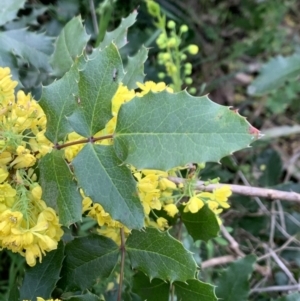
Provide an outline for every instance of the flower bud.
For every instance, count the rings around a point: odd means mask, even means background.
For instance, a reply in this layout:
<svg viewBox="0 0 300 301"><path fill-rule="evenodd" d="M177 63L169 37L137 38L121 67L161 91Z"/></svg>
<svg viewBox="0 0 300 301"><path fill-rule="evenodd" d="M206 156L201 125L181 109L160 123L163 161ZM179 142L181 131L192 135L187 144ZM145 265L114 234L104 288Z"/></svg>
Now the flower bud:
<svg viewBox="0 0 300 301"><path fill-rule="evenodd" d="M190 54L195 55L198 53L199 49L197 45L191 44L193 45L190 45L188 46L188 50Z"/></svg>
<svg viewBox="0 0 300 301"><path fill-rule="evenodd" d="M168 20L167 27L170 29L174 29L176 27L176 23L172 20L170 20L169 22Z"/></svg>
<svg viewBox="0 0 300 301"><path fill-rule="evenodd" d="M180 28L180 32L183 33L187 32L188 30L188 26L184 24L185 25L181 25Z"/></svg>

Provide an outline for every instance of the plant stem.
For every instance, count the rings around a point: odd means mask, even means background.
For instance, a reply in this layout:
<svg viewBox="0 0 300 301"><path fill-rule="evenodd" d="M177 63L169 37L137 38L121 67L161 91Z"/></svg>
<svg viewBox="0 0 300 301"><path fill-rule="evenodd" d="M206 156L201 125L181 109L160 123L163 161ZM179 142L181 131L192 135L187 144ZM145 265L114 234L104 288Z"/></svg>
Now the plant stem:
<svg viewBox="0 0 300 301"><path fill-rule="evenodd" d="M122 290L124 275L125 257L125 239L124 230L122 227L120 230L121 242L120 249L121 253L120 276L119 282L118 295L117 301L121 301L122 295Z"/></svg>

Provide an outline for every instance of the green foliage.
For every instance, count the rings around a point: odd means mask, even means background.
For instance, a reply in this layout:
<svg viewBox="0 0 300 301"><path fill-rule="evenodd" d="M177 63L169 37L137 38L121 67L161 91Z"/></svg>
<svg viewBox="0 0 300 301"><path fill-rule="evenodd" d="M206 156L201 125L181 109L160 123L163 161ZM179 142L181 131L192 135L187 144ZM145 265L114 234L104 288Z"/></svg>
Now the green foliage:
<svg viewBox="0 0 300 301"><path fill-rule="evenodd" d="M21 7L22 9L26 0L3 0L1 4L0 19L0 26L3 25L7 22L12 20L17 17L17 13Z"/></svg>
<svg viewBox="0 0 300 301"><path fill-rule="evenodd" d="M250 277L254 267L253 266L257 258L253 255L249 255L231 264L222 274L219 280L218 285L216 289L216 293L217 297L225 301L244 301L248 300L249 286L249 277Z"/></svg>

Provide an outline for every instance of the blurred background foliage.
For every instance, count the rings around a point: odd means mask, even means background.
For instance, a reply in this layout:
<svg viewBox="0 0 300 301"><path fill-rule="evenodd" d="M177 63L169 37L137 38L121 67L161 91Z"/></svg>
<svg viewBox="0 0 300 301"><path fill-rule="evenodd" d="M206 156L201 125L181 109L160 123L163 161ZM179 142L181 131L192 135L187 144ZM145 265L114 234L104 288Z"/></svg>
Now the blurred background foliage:
<svg viewBox="0 0 300 301"><path fill-rule="evenodd" d="M235 108L266 135L250 147L222 160L222 164L208 163L200 176L204 179L220 177L220 182L265 187L300 192L300 94L299 76L300 72L300 1L293 0L157 0L167 19L175 21L177 27L186 24L189 29L182 41L183 45L196 44L199 48L198 54L186 58L192 65L192 85L196 90L195 95L200 96L208 93L214 102ZM182 231L183 244L193 252L199 265L204 264L199 277L204 281L221 285L217 291L218 297L228 300L222 286L235 281L237 276L233 265L228 268L228 264L210 265L211 259L229 256L234 259L249 254L257 254L258 261L250 280L250 294L247 300L300 300L285 297L293 292L283 288L296 283L300 277L300 206L296 203L278 200L274 201L235 195L231 199L232 208L223 214L224 225L220 237L206 243L202 242L193 243L186 233ZM160 81L158 74L164 71L164 67L158 64L157 56L159 52L156 41L160 31L154 26L154 22L143 1L99 0L27 0L14 21L2 23L0 29L0 66L11 66L15 78L20 80L19 87L33 94L37 100L41 94L41 85L47 85L55 79L49 62L54 46L54 40L68 21L80 13L91 38L87 48L88 52L98 43L106 30L111 31L134 9L138 9L137 23L129 29L128 38L129 44L121 50L124 62L144 45L150 48L148 61L145 66L146 80ZM0 300L23 277L23 259L2 251L0 255L1 263ZM36 51L33 57L27 54L26 47ZM222 281L224 267L226 269L227 284ZM99 30L97 35L95 23L93 16L97 19ZM272 291L265 291L266 287L277 287ZM169 77L163 80L171 84Z"/></svg>

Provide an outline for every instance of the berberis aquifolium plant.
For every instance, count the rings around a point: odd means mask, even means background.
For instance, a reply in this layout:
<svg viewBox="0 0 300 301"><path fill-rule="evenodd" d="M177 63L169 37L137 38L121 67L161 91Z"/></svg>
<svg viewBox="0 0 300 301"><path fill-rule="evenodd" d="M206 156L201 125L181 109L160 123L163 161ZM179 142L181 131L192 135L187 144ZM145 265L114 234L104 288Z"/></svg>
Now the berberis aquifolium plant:
<svg viewBox="0 0 300 301"><path fill-rule="evenodd" d="M9 67L0 68L0 113L1 130L0 179L1 183L0 232L1 247L24 256L29 267L15 300L41 300L57 297L62 300L106 300L111 293L118 300L169 300L170 295L178 300L217 300L212 285L198 280L198 268L192 254L181 243L177 238L175 230L184 225L193 239L206 241L218 236L219 226L222 222L219 215L224 209L229 208L228 197L232 194L229 185L221 185L210 192L197 189L195 185L199 172L207 162L219 162L223 157L248 146L259 136L259 132L234 110L214 103L207 96L193 97L186 90L176 93L164 83L144 82L144 65L148 51L144 46L123 66L119 51L127 42L127 30L135 21L137 13L133 11L114 32L107 33L100 45L89 54L84 51L88 38L79 16L72 19L65 27L56 42L56 47L51 60L53 69L58 79L44 88L39 103L21 90L14 91L18 83L12 80ZM73 225L85 225L87 230L84 235L77 235ZM103 291L96 293L91 289L98 281L103 282ZM173 177L182 178L180 182L172 181ZM74 228L75 234L70 232L69 227ZM217 178L208 183L218 183Z"/></svg>

